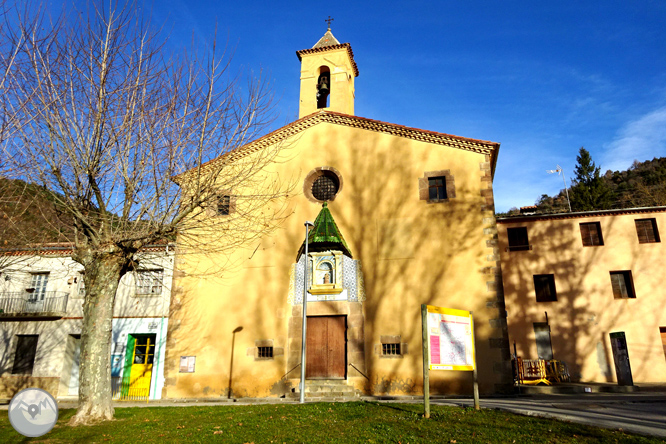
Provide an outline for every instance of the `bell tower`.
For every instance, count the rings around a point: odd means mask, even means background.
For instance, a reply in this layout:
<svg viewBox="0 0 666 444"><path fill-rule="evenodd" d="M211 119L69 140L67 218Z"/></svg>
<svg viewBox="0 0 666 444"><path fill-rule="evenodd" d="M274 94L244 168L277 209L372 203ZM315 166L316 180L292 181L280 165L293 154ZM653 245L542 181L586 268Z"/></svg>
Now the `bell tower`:
<svg viewBox="0 0 666 444"><path fill-rule="evenodd" d="M299 119L320 110L332 111L354 115L354 80L359 74L354 58L350 43L340 43L331 32L329 19L329 26L323 37L310 49L301 50L296 52L301 64L301 74Z"/></svg>

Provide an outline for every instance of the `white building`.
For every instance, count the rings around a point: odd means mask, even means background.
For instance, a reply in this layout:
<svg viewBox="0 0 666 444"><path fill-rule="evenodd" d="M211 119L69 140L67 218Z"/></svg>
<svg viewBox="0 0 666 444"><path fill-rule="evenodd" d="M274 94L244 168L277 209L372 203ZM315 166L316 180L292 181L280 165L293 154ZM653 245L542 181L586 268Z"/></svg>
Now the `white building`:
<svg viewBox="0 0 666 444"><path fill-rule="evenodd" d="M20 389L28 387L41 387L59 398L78 397L82 308L85 292L83 281L83 267L71 259L71 251L68 246L54 245L26 251L4 252L4 258L11 257L11 261L3 261L5 266L0 270L0 398L10 398ZM140 269L123 277L119 285L115 301L111 350L112 381L114 397L130 399L160 399L164 382L164 360L174 256L173 245L147 248L139 257Z"/></svg>

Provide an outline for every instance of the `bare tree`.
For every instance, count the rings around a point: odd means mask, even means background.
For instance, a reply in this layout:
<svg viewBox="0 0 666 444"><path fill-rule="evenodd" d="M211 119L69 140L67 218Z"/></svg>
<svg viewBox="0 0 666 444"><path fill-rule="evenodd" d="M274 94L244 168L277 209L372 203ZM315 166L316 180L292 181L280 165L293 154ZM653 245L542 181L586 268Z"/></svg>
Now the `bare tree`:
<svg viewBox="0 0 666 444"><path fill-rule="evenodd" d="M73 259L84 266L86 291L82 329L79 409L70 424L86 424L113 418L109 358L114 297L121 276L139 266L137 253L145 246L178 238L180 252L214 252L237 248L280 224L289 183L269 172L271 163L279 160L283 146L254 144L252 149L237 149L258 136L272 120L271 98L263 81L253 79L241 84L241 76L230 74L228 58L220 58L214 42L204 58L170 52L166 41L142 19L136 6L101 5L97 2L90 10L64 18L59 28L45 37L25 26L16 34L26 40L17 55L18 63L9 68L2 109L17 116L20 124L4 146L8 169L14 177L45 186L59 210L49 223L70 220L74 230L67 240L73 244ZM206 244L202 244L194 233L206 232Z"/></svg>
<svg viewBox="0 0 666 444"><path fill-rule="evenodd" d="M635 185L635 191L629 200L632 206L638 207L647 206L661 206L666 205L666 184L658 183L651 186L646 185L643 180L638 180Z"/></svg>
<svg viewBox="0 0 666 444"><path fill-rule="evenodd" d="M26 248L26 244L53 240L53 233L35 229L34 224L26 228L25 224L27 211L42 211L41 200L37 188L19 180L13 181L6 178L11 166L5 156L0 156L0 274L6 273L4 278L8 278L8 272L15 267L19 267L26 262L26 256L15 253L17 249ZM27 34L37 36L37 31L43 25L44 15L42 9L32 4L25 3L21 9L15 8L7 0L0 0L0 95L7 96L12 72L22 60L18 56L24 48ZM13 102L11 106L5 106L9 101L0 101L0 145L14 134L17 128L17 115L15 111L21 109L22 102ZM22 25L18 29L8 25L12 18L18 19ZM44 39L49 32L41 34Z"/></svg>

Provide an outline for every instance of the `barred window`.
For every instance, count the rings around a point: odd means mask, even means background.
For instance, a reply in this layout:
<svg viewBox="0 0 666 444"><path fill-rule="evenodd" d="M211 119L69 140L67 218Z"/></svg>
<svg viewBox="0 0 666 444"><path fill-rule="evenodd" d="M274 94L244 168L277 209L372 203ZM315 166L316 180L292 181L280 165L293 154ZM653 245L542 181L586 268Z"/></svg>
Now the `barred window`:
<svg viewBox="0 0 666 444"><path fill-rule="evenodd" d="M397 356L401 355L401 344L399 343L383 343L382 346L382 355L387 356Z"/></svg>
<svg viewBox="0 0 666 444"><path fill-rule="evenodd" d="M163 281L163 270L139 270L136 275L136 295L158 295L162 293Z"/></svg>
<svg viewBox="0 0 666 444"><path fill-rule="evenodd" d="M257 348L257 358L273 358L273 347L271 346L261 346Z"/></svg>

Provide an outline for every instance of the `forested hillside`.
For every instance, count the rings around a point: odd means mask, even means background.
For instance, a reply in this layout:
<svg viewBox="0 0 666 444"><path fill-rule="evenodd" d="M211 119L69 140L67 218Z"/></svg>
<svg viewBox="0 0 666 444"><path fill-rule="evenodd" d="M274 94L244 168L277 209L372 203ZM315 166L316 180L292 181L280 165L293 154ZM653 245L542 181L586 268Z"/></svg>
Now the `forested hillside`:
<svg viewBox="0 0 666 444"><path fill-rule="evenodd" d="M573 211L584 211L610 209L630 208L666 205L666 157L641 162L635 161L629 169L624 171L614 171L608 170L603 174L597 173L598 179L594 184L594 163L589 159L590 165L582 165L582 170L590 176L592 184L585 185L579 177L573 177L569 192ZM565 190L561 190L559 194L552 196L544 194L535 202L536 208L531 208L528 212L544 213L565 212L569 211ZM582 194L589 193L589 188L594 188L596 196L592 200L591 207L576 207ZM515 215L520 213L519 208L512 208L506 213L498 213L497 216ZM580 155L577 173L581 168Z"/></svg>
<svg viewBox="0 0 666 444"><path fill-rule="evenodd" d="M53 192L34 184L29 184L19 180L11 180L0 177L0 248L19 248L38 243L62 242L71 240L73 233L73 224L65 219L57 204Z"/></svg>

